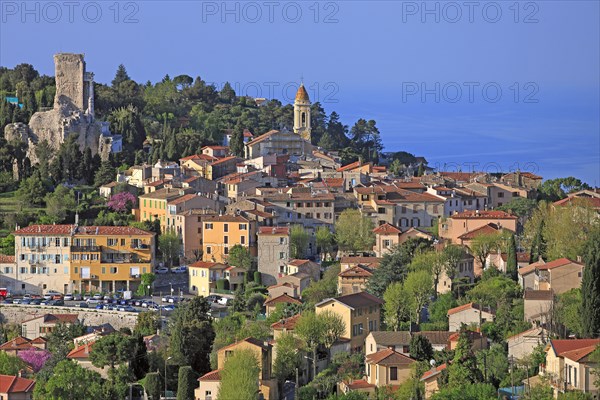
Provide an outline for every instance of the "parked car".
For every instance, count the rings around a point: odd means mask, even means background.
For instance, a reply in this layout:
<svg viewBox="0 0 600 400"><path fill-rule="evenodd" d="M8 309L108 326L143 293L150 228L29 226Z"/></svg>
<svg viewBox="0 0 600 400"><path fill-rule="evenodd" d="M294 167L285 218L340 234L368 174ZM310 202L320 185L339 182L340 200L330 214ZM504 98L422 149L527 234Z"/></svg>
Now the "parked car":
<svg viewBox="0 0 600 400"><path fill-rule="evenodd" d="M68 293L64 296L64 300L66 301L70 301L74 300L73 295L74 294Z"/></svg>
<svg viewBox="0 0 600 400"><path fill-rule="evenodd" d="M178 303L183 300L182 299L182 298L178 296L172 296L168 299L168 303L174 303L172 304Z"/></svg>
<svg viewBox="0 0 600 400"><path fill-rule="evenodd" d="M185 273L187 272L187 267L185 266L178 266L180 267L175 267L171 268L171 272L178 274Z"/></svg>
<svg viewBox="0 0 600 400"><path fill-rule="evenodd" d="M92 296L93 299L98 300L102 300L104 296L102 295L104 294L97 293Z"/></svg>
<svg viewBox="0 0 600 400"><path fill-rule="evenodd" d="M161 268L157 268L155 271L156 274L167 274L169 271L169 269L165 267L159 267Z"/></svg>
<svg viewBox="0 0 600 400"><path fill-rule="evenodd" d="M175 306L173 305L165 305L161 307L163 308L162 309L167 312L170 312L174 310L175 308Z"/></svg>
<svg viewBox="0 0 600 400"><path fill-rule="evenodd" d="M137 306L141 306L143 302L143 300L139 299L138 299L134 301L134 305Z"/></svg>
<svg viewBox="0 0 600 400"><path fill-rule="evenodd" d="M56 299L58 300L53 300L53 305L56 306L63 306L65 305L64 300L60 299Z"/></svg>
<svg viewBox="0 0 600 400"><path fill-rule="evenodd" d="M30 304L33 305L40 305L42 301L42 300L38 298L35 298L31 300Z"/></svg>
<svg viewBox="0 0 600 400"><path fill-rule="evenodd" d="M73 306L77 307L82 308L89 308L88 304L85 302L79 302L81 303L77 303Z"/></svg>
<svg viewBox="0 0 600 400"><path fill-rule="evenodd" d="M28 305L31 303L32 299L28 298L24 298L21 300L21 304Z"/></svg>
<svg viewBox="0 0 600 400"><path fill-rule="evenodd" d="M12 300L12 303L15 304L20 304L22 303L22 299L18 298L16 298Z"/></svg>
<svg viewBox="0 0 600 400"><path fill-rule="evenodd" d="M100 310L101 310L105 307L104 306L103 304L97 304L95 308L95 309Z"/></svg>
<svg viewBox="0 0 600 400"><path fill-rule="evenodd" d="M54 294L52 297L53 300L61 300L63 299L63 295L61 294Z"/></svg>
<svg viewBox="0 0 600 400"><path fill-rule="evenodd" d="M164 302L169 302L169 299L173 298L171 297L173 296L166 295L164 296L162 296L161 301Z"/></svg>
<svg viewBox="0 0 600 400"><path fill-rule="evenodd" d="M82 301L82 296L79 294L74 294L73 297L73 299L71 300L76 301Z"/></svg>
<svg viewBox="0 0 600 400"><path fill-rule="evenodd" d="M59 292L52 290L48 290L43 296L44 299L46 300L50 300L54 298L54 296L58 295L62 296Z"/></svg>
<svg viewBox="0 0 600 400"><path fill-rule="evenodd" d="M206 298L209 303L216 303L223 297L216 295L210 295Z"/></svg>
<svg viewBox="0 0 600 400"><path fill-rule="evenodd" d="M88 304L96 304L100 303L100 300L92 298L89 298L87 301Z"/></svg>

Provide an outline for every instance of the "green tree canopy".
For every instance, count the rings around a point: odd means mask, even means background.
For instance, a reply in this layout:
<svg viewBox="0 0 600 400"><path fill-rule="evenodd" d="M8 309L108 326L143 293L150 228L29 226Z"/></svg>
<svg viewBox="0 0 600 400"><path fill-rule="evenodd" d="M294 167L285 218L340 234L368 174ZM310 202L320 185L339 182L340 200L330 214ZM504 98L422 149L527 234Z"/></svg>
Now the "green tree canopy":
<svg viewBox="0 0 600 400"><path fill-rule="evenodd" d="M249 350L242 349L236 351L226 359L221 372L221 381L218 394L218 398L225 399L256 400L259 387L259 376L260 370L259 363L254 354Z"/></svg>
<svg viewBox="0 0 600 400"><path fill-rule="evenodd" d="M104 397L102 393L102 379L98 373L84 368L73 361L69 360L63 360L56 365L50 378L44 385L36 385L34 392L35 399L48 400L97 399Z"/></svg>
<svg viewBox="0 0 600 400"><path fill-rule="evenodd" d="M600 228L596 228L590 235L584 246L584 252L583 254L585 265L583 276L581 293L582 297L582 332L585 337L600 337L600 316L598 312L600 309Z"/></svg>
<svg viewBox="0 0 600 400"><path fill-rule="evenodd" d="M253 258L249 251L247 247L237 244L230 249L228 254L227 259L228 264L239 267L245 268L246 270L250 270L253 264Z"/></svg>
<svg viewBox="0 0 600 400"><path fill-rule="evenodd" d="M114 333L98 339L94 344L93 349L90 354L90 359L93 365L100 368L108 365L113 370L117 364L124 363L130 359L135 343L132 337L118 333Z"/></svg>
<svg viewBox="0 0 600 400"><path fill-rule="evenodd" d="M375 237L373 232L374 224L370 218L361 215L359 210L353 209L346 209L341 214L335 225L335 236L338 244L342 250L349 251L353 253L364 251L371 251L375 241Z"/></svg>
<svg viewBox="0 0 600 400"><path fill-rule="evenodd" d="M296 224L291 227L290 232L290 257L296 259L305 257L308 246L310 239L309 234L302 225Z"/></svg>

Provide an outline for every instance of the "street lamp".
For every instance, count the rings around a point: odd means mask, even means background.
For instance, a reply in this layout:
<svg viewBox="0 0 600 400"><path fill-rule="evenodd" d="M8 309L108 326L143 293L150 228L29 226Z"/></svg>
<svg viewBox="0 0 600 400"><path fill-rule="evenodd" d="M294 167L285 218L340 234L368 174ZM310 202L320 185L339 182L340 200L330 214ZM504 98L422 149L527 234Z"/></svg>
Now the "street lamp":
<svg viewBox="0 0 600 400"><path fill-rule="evenodd" d="M174 357L168 357L165 361L165 369L164 373L165 379L165 400L167 397L167 369L168 361L172 359Z"/></svg>

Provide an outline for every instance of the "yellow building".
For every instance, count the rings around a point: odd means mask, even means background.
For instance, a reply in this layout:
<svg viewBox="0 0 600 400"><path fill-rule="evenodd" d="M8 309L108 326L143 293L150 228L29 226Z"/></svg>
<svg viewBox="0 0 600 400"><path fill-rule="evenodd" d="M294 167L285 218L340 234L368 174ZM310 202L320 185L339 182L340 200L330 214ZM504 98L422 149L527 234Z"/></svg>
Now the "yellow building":
<svg viewBox="0 0 600 400"><path fill-rule="evenodd" d="M253 338L247 338L222 348L218 352L218 369L210 372L199 379L200 385L195 391L195 395L196 399L209 400L218 400L218 388L220 384L220 372L224 366L226 359L232 355L235 351L246 350L252 352L258 361L260 370L259 376L257 376L257 387L260 394L266 400L274 400L278 399L278 389L277 380L272 375L272 366L273 358L272 345Z"/></svg>
<svg viewBox="0 0 600 400"><path fill-rule="evenodd" d="M315 305L315 312L318 314L328 310L333 312L340 316L345 324L345 331L342 337L350 340L350 347L352 352L360 352L364 347L365 339L371 331L376 331L379 329L382 300L366 292L362 292L339 297L326 299Z"/></svg>
<svg viewBox="0 0 600 400"><path fill-rule="evenodd" d="M190 293L194 293L201 296L208 296L212 289L216 288L216 280L224 278L225 271L228 267L227 265L222 263L198 261L199 262L189 265L188 269L189 279L189 289Z"/></svg>
<svg viewBox="0 0 600 400"><path fill-rule="evenodd" d="M99 291L104 292L116 292L120 290L131 290L139 284L142 274L153 272L154 234L137 228L124 226L89 226L89 227L76 227L71 247L71 280L79 292Z"/></svg>
<svg viewBox="0 0 600 400"><path fill-rule="evenodd" d="M256 222L248 219L239 215L223 215L221 216L207 216L203 219L202 238L203 257L204 261L210 261L220 263L227 261L229 249L237 244L248 248L252 256L256 257Z"/></svg>
<svg viewBox="0 0 600 400"><path fill-rule="evenodd" d="M32 225L14 232L16 240L16 257L19 262L19 275L16 279L18 284L35 285L35 289L29 286L29 293L43 292L53 290L63 293L76 291L83 292L95 291L114 292L121 290L135 290L140 281L141 274L152 272L154 248L154 234L137 228L125 226Z"/></svg>
<svg viewBox="0 0 600 400"><path fill-rule="evenodd" d="M165 231L167 226L167 207L169 202L183 196L188 193L193 193L193 189L184 189L164 188L142 195L140 195L138 199L138 209L133 210L137 221L142 221L159 219L161 224L161 231Z"/></svg>

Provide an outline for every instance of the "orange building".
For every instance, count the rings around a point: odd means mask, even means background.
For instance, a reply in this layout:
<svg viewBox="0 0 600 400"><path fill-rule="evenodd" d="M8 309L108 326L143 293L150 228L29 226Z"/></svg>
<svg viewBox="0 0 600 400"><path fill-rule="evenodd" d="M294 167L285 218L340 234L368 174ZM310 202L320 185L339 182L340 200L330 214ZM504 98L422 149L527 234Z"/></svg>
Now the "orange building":
<svg viewBox="0 0 600 400"><path fill-rule="evenodd" d="M226 261L229 253L229 249L238 244L249 249L250 252L255 258L257 253L256 242L256 222L239 215L223 215L221 216L207 216L203 218L202 239L203 257L204 261L209 261L221 263Z"/></svg>

